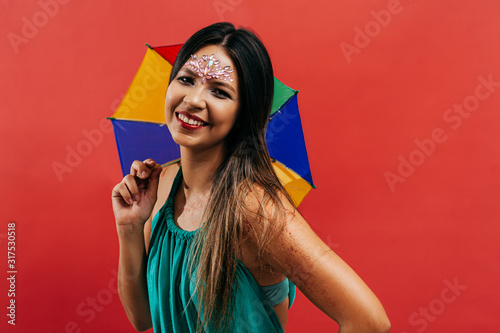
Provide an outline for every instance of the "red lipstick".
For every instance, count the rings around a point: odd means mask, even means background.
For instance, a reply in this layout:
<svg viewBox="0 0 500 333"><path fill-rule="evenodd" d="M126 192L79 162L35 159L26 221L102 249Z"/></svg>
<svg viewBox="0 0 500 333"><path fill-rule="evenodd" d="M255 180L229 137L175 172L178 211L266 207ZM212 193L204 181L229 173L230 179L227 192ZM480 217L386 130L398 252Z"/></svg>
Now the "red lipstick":
<svg viewBox="0 0 500 333"><path fill-rule="evenodd" d="M182 127L189 130L197 130L202 128L208 125L209 124L202 119L185 111L177 111L176 113L175 111L176 118L178 122L181 126Z"/></svg>

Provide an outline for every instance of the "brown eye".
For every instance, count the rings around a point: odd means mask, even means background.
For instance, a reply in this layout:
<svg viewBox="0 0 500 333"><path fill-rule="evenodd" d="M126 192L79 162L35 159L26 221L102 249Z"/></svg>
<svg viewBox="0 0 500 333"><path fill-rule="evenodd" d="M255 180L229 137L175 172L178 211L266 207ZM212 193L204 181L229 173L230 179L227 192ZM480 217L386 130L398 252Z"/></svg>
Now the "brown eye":
<svg viewBox="0 0 500 333"><path fill-rule="evenodd" d="M212 92L214 96L221 99L225 99L230 98L230 96L226 91L219 89L213 89Z"/></svg>
<svg viewBox="0 0 500 333"><path fill-rule="evenodd" d="M194 82L193 78L186 76L181 76L176 79L183 84L187 85L191 85L195 83Z"/></svg>

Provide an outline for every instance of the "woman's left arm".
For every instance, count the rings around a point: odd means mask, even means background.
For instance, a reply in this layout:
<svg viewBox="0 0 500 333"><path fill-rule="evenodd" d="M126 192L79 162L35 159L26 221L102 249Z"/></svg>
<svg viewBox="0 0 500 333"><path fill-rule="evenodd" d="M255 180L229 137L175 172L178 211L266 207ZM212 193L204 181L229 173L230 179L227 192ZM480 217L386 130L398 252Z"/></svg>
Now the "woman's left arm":
<svg viewBox="0 0 500 333"><path fill-rule="evenodd" d="M381 303L370 289L354 271L318 237L299 213L287 200L282 201L287 209L287 219L284 230L276 240L272 242L267 250L263 255L263 259L290 279L304 294L310 301L331 318L339 324L341 333L354 332L358 333L369 332L388 332L390 328L390 322Z"/></svg>

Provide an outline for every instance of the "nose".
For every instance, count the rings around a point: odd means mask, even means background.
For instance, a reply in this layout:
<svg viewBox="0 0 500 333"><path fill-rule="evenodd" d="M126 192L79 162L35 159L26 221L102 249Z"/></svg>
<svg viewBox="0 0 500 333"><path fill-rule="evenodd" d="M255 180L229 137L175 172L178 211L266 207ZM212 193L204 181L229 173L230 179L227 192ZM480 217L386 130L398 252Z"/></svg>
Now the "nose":
<svg viewBox="0 0 500 333"><path fill-rule="evenodd" d="M184 101L190 108L197 109L203 109L206 107L205 92L203 84L198 86L188 90L190 91L185 95L184 100Z"/></svg>

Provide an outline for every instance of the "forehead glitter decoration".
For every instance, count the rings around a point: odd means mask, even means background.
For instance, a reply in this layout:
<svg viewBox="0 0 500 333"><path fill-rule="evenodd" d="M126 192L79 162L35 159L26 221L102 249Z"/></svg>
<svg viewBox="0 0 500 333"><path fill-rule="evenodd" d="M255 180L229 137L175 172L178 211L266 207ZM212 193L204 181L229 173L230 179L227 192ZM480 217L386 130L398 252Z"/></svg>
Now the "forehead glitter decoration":
<svg viewBox="0 0 500 333"><path fill-rule="evenodd" d="M230 69L229 70L230 66L226 66L222 68L220 65L220 61L213 54L209 57L204 54L201 59L198 59L196 55L191 55L191 58L184 64L187 66L198 74L202 79L202 83L205 84L207 79L215 78L217 79L233 81L233 77L232 79L229 74L235 70Z"/></svg>

